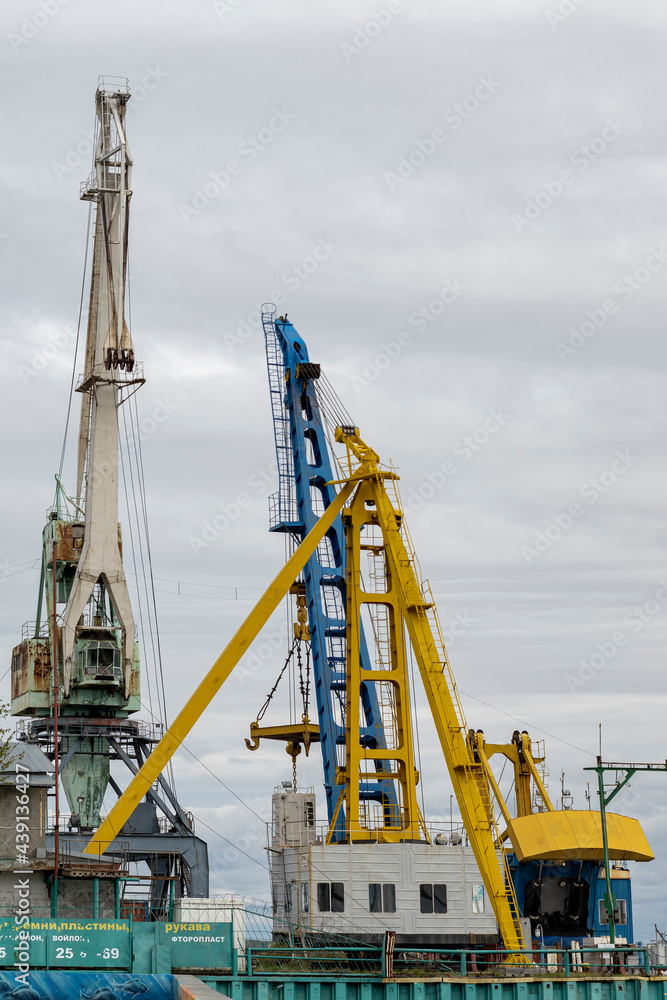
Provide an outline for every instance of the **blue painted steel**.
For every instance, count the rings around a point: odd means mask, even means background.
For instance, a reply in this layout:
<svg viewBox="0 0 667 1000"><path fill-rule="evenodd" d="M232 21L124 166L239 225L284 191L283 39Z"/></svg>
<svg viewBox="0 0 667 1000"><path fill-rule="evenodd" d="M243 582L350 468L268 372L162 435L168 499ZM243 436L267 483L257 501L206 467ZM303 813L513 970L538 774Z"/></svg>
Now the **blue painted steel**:
<svg viewBox="0 0 667 1000"><path fill-rule="evenodd" d="M270 530L290 533L300 541L335 497L335 488L329 484L334 478L314 379L299 377L299 366L309 362L307 346L290 322L265 310L263 317L279 479L279 492L270 498ZM336 785L337 747L345 744L344 718L346 677L345 550L342 522L339 516L328 534L306 566L304 573L328 816L332 821L343 786ZM385 746L382 720L375 687L363 684L361 694L365 723L359 738L370 747ZM360 794L364 798L382 802L395 817L396 795L393 782L365 782ZM338 842L344 840L345 814L340 808L332 840ZM374 669L362 630L361 669Z"/></svg>
<svg viewBox="0 0 667 1000"><path fill-rule="evenodd" d="M604 878L600 878L601 866L599 861L580 861L574 860L558 863L537 861L518 863L515 855L510 857L510 866L521 916L538 917L530 909L530 884L536 880L546 885L550 881L581 882L586 889L587 899L582 899L582 907L586 912L586 927L567 929L567 919L573 919L573 914L564 913L560 928L553 933L543 926L545 946L568 946L572 943L581 943L583 938L593 936L606 938L608 934L608 923L600 921L600 902L604 900L605 888ZM633 921L631 891L631 878L614 878L613 882L615 898L625 901L627 924L616 923L617 936L629 942L633 942Z"/></svg>

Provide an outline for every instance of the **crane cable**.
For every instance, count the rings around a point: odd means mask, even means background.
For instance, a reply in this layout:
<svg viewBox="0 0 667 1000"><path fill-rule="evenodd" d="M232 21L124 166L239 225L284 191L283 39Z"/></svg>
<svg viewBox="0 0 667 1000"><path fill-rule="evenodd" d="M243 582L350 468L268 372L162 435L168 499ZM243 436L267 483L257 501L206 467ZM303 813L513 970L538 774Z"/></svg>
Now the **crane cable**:
<svg viewBox="0 0 667 1000"><path fill-rule="evenodd" d="M83 272L78 315L77 330L74 353L66 419L59 468L59 479L62 477L72 406L80 335L86 279L91 228L92 202L89 202Z"/></svg>
<svg viewBox="0 0 667 1000"><path fill-rule="evenodd" d="M133 505L127 507L128 519L130 526L130 538L136 577L140 620L142 627L142 644L146 666L152 661L159 720L165 731L168 727L168 718L155 587L154 581L141 436L136 393L132 393L126 401L128 406L119 405L123 415L124 442L127 453L127 461ZM131 279L128 249L126 262L127 268L128 326L131 336L132 326ZM144 585L142 594L136 569L135 533L132 529L132 519L133 513L136 524L136 545L138 549ZM145 601L145 609L152 660L148 659L144 626L142 602ZM168 763L167 772L170 786L175 793L175 782L172 762ZM149 703L153 703L150 689L150 672L146 671L149 688ZM124 474L125 468L120 450Z"/></svg>

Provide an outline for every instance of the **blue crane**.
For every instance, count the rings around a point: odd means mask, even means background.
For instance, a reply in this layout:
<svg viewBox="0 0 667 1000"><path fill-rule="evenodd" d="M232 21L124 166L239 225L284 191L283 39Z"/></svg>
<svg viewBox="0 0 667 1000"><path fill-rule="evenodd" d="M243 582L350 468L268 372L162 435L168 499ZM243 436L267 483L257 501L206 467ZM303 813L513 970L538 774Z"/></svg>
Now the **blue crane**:
<svg viewBox="0 0 667 1000"><path fill-rule="evenodd" d="M310 362L306 344L286 316L276 318L275 307L267 303L262 311L279 480L278 492L270 498L270 531L290 534L299 542L306 535L337 494L332 484L334 478L316 385L320 375L320 365ZM339 515L329 532L305 567L304 579L326 796L329 822L335 817L332 842L343 841L345 834L345 816L338 799L344 788L336 783L336 769L342 762L345 744L346 640L345 546L342 523ZM362 683L361 700L365 723L361 731L361 742L370 748L386 746L381 708L375 686ZM395 792L383 787L393 782L366 782L365 799L378 801L388 817L397 812ZM365 636L362 630L361 658L363 670L374 670Z"/></svg>

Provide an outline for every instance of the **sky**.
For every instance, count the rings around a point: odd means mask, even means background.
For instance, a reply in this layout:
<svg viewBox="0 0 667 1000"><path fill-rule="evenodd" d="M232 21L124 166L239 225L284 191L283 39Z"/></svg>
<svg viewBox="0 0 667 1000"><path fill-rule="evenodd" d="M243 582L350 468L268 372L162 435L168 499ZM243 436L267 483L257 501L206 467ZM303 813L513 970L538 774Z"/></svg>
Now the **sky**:
<svg viewBox="0 0 667 1000"><path fill-rule="evenodd" d="M97 76L128 76L132 93L126 125L134 164L130 248L132 335L147 379L137 396L168 713L173 718L284 561L283 539L268 533L267 495L275 490L273 440L259 308L268 299L287 312L370 445L398 469L408 523L423 572L432 585L469 723L496 742L508 741L517 725L546 742L551 793L560 796L561 776L581 809L601 730L603 758L616 761L665 761L667 545L664 403L667 393L662 312L667 280L664 60L667 13L658 1L574 0L322 0L308 5L289 0L116 0L6 0L0 12L2 151L0 163L0 299L3 529L0 535L0 661L8 665L24 621L34 619L42 529L63 447L85 255L87 212L78 190L90 171ZM247 656L192 732L187 752L174 758L177 789L211 847L212 889L268 898L264 828L273 786L290 777L291 765L280 746L247 753L243 740L286 655L285 615L277 611L256 651ZM621 810L640 818L657 860L633 867L637 940L667 926L667 780L656 773L634 780ZM448 817L451 790L423 692L416 690L424 806L430 819ZM316 751L299 766L300 783L316 786L322 819L321 771ZM76 407L67 441L64 481L74 491ZM9 699L8 673L0 697Z"/></svg>

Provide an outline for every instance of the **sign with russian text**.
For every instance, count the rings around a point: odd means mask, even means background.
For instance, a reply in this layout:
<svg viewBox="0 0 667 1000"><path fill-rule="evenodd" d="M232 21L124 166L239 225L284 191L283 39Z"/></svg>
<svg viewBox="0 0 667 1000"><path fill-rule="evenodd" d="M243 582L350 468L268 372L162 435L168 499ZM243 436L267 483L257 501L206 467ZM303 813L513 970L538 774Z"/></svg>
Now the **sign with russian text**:
<svg viewBox="0 0 667 1000"><path fill-rule="evenodd" d="M169 946L171 955L171 964L173 969L214 969L231 968L232 956L232 923L184 922L173 922L160 924L160 941Z"/></svg>
<svg viewBox="0 0 667 1000"><path fill-rule="evenodd" d="M110 919L84 920L79 921L66 918L31 919L29 924L17 924L12 920L0 921L0 968L14 968L19 959L31 968L62 969L109 969L130 970L132 960L131 937L131 921Z"/></svg>

